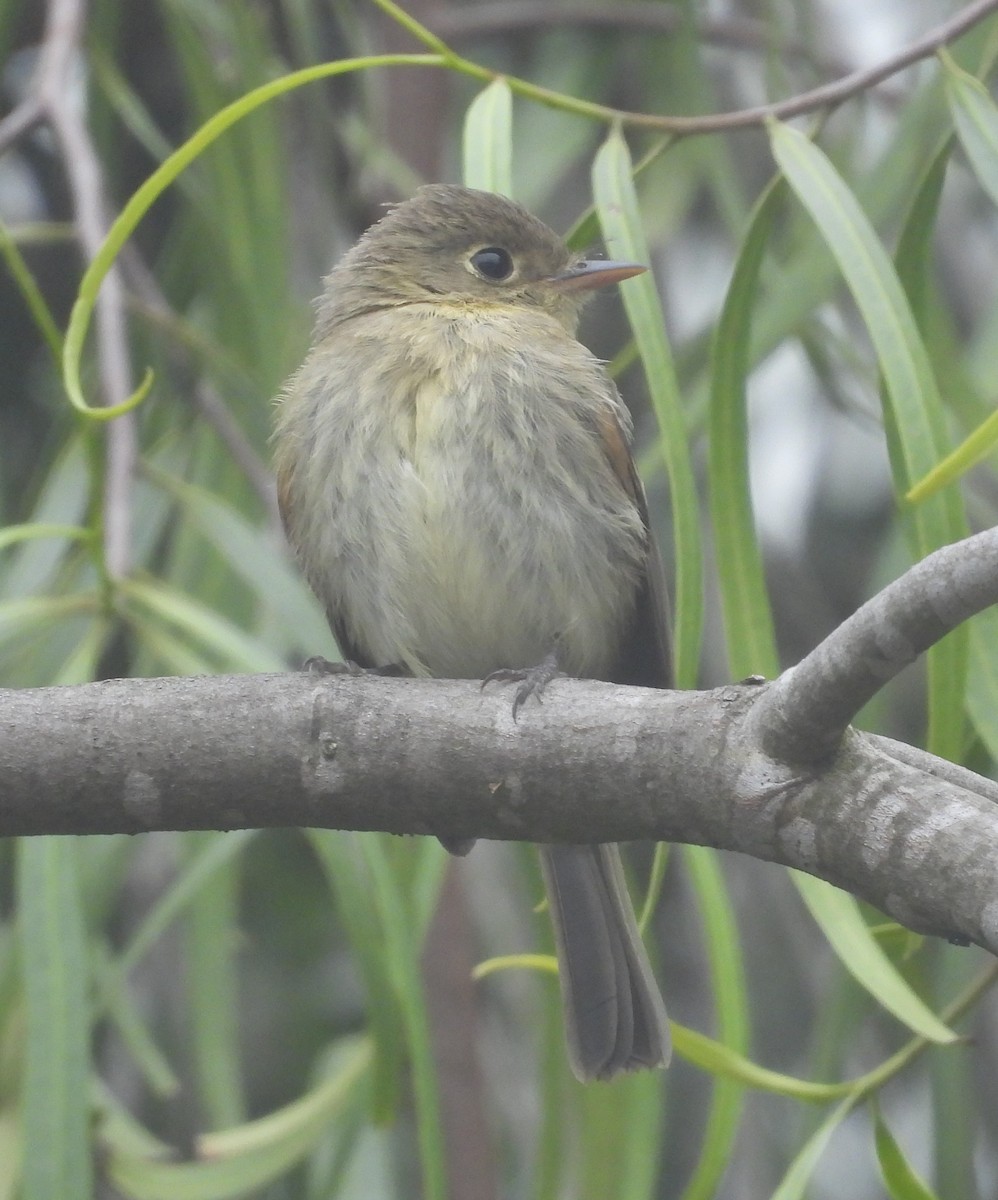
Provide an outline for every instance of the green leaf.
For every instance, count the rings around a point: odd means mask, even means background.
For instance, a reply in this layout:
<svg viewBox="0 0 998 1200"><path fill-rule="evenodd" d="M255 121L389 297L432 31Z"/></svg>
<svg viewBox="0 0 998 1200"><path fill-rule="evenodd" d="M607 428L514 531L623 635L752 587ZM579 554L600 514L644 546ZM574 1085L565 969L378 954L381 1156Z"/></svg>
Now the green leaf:
<svg viewBox="0 0 998 1200"><path fill-rule="evenodd" d="M275 541L270 531L252 524L230 503L205 489L179 479L168 472L157 468L147 468L154 481L181 504L184 515L214 547L220 556L261 600L275 609L281 620L294 630L297 644L319 648L332 644L327 621L320 605L308 588L301 575Z"/></svg>
<svg viewBox="0 0 998 1200"><path fill-rule="evenodd" d="M133 1116L118 1098L99 1077L95 1077L92 1084L95 1108L97 1115L97 1135L101 1146L111 1146L133 1157L171 1159L177 1154L175 1148L154 1136Z"/></svg>
<svg viewBox="0 0 998 1200"><path fill-rule="evenodd" d="M414 867L408 886L408 901L414 930L420 942L425 938L438 906L444 877L452 858L435 837L417 838L411 851L407 851L406 858Z"/></svg>
<svg viewBox="0 0 998 1200"><path fill-rule="evenodd" d="M934 289L934 244L940 204L953 141L949 135L930 159L920 177L902 227L895 256L897 272L919 328L926 336L932 325L931 299ZM964 626L930 649L926 657L928 689L926 747L937 754L959 762L965 748L965 710L968 663L968 627ZM948 518L952 537L961 536L967 531L958 492L954 488L939 497ZM938 456L942 456L949 441L948 422L940 407L934 406L927 411ZM902 433L890 408L885 413L885 429L891 462L895 464L903 457L900 448ZM903 490L898 472L895 467L896 486L899 493Z"/></svg>
<svg viewBox="0 0 998 1200"><path fill-rule="evenodd" d="M806 905L846 969L879 1003L912 1031L935 1043L951 1044L958 1038L916 994L892 964L864 920L857 903L852 896L814 877L798 871L790 871L791 876Z"/></svg>
<svg viewBox="0 0 998 1200"><path fill-rule="evenodd" d="M337 915L348 938L362 976L367 995L366 1015L373 1036L374 1058L372 1070L371 1112L374 1123L385 1124L394 1120L398 1109L405 1054L405 1041L398 999L389 981L384 944L378 913L371 901L371 886L356 840L366 835L334 830L308 829L306 833L323 869L335 901Z"/></svg>
<svg viewBox="0 0 998 1200"><path fill-rule="evenodd" d="M10 235L5 223L0 219L0 255L6 262L9 271L17 286L38 330L47 343L54 362L59 363L62 352L62 338L54 317L31 271Z"/></svg>
<svg viewBox="0 0 998 1200"><path fill-rule="evenodd" d="M444 66L444 60L439 55L397 54L337 60L301 69L259 86L225 107L202 124L192 136L170 155L134 193L113 222L103 242L84 273L72 311L64 340L62 362L64 387L74 408L94 420L109 420L130 410L142 401L152 385L151 372L147 371L138 390L124 402L112 407L91 407L84 398L80 373L83 349L100 287L122 247L155 201L204 150L234 124L265 104L301 86L337 75L379 66Z"/></svg>
<svg viewBox="0 0 998 1200"><path fill-rule="evenodd" d="M208 655L195 650L187 640L177 636L153 619L147 619L134 612L131 616L130 628L138 648L153 659L152 664L139 658L140 674L172 674L182 676L214 674L217 668Z"/></svg>
<svg viewBox="0 0 998 1200"><path fill-rule="evenodd" d="M769 1200L803 1200L812 1175L834 1132L856 1103L856 1098L849 1096L834 1109L805 1143L792 1161L788 1170Z"/></svg>
<svg viewBox="0 0 998 1200"><path fill-rule="evenodd" d="M557 976L559 970L557 958L554 954L534 953L518 953L490 957L477 963L472 972L472 978L477 981L507 970L522 970L535 971Z"/></svg>
<svg viewBox="0 0 998 1200"><path fill-rule="evenodd" d="M103 46L95 39L95 44L88 47L88 61L96 82L111 106L129 132L153 160L160 162L169 156L173 148L171 142L158 126L149 110Z"/></svg>
<svg viewBox="0 0 998 1200"><path fill-rule="evenodd" d="M145 1081L156 1096L165 1097L176 1095L180 1088L180 1082L147 1028L129 990L116 975L109 956L105 950L98 963L98 985L108 1015L133 1061L140 1071Z"/></svg>
<svg viewBox="0 0 998 1200"><path fill-rule="evenodd" d="M998 111L985 85L960 67L946 51L942 50L939 56L944 66L945 93L958 137L975 175L994 203L998 205Z"/></svg>
<svg viewBox="0 0 998 1200"><path fill-rule="evenodd" d="M676 1022L671 1022L672 1037L676 1054L710 1074L737 1082L754 1089L809 1102L821 1103L841 1097L852 1091L855 1083L817 1083L781 1073L760 1066L718 1041Z"/></svg>
<svg viewBox="0 0 998 1200"><path fill-rule="evenodd" d="M878 1161L883 1179L892 1200L936 1200L935 1195L910 1165L884 1121L878 1107L875 1111L875 1142Z"/></svg>
<svg viewBox="0 0 998 1200"><path fill-rule="evenodd" d="M275 1112L248 1124L199 1139L199 1152L206 1161L176 1164L148 1159L122 1146L112 1146L107 1163L108 1177L117 1188L133 1200L220 1200L241 1196L273 1180L295 1165L324 1137L330 1125L353 1100L370 1067L370 1042L360 1039L343 1048L329 1077L296 1101Z"/></svg>
<svg viewBox="0 0 998 1200"><path fill-rule="evenodd" d="M670 847L668 843L659 842L655 846L646 890L637 919L639 931L644 938L658 905L664 883L666 867L670 856Z"/></svg>
<svg viewBox="0 0 998 1200"><path fill-rule="evenodd" d="M92 681L96 677L100 660L106 648L112 629L110 621L104 617L98 617L89 624L52 678L51 683L55 686L70 686Z"/></svg>
<svg viewBox="0 0 998 1200"><path fill-rule="evenodd" d="M426 1200L445 1200L447 1176L438 1084L420 963L421 933L414 925L413 914L386 853L386 839L379 835L364 835L360 841L373 884L373 898L379 913L387 974L397 1000L410 1055L422 1178L422 1193Z"/></svg>
<svg viewBox="0 0 998 1200"><path fill-rule="evenodd" d="M698 498L679 390L659 297L651 273L625 281L620 287L623 303L636 340L659 429L659 446L666 463L672 496L675 563L675 680L678 687L695 687L703 625L702 562ZM616 130L605 140L596 157L592 172L594 195L604 238L612 254L648 263L649 253L642 229L629 152L623 137Z"/></svg>
<svg viewBox="0 0 998 1200"><path fill-rule="evenodd" d="M87 517L86 509L90 478L83 437L73 433L67 440L48 468L31 512L30 527L83 528ZM28 537L25 541L16 533L17 546L6 553L0 573L0 599L21 598L55 590L61 568L71 553L78 553L77 538ZM11 528L23 529L24 525Z"/></svg>
<svg viewBox="0 0 998 1200"><path fill-rule="evenodd" d="M22 1119L23 1157L23 1200L92 1200L93 1174L90 1140L90 1006L86 943L77 870L77 840L69 837L22 838L18 844L17 905L26 1008L24 1052L25 1067Z"/></svg>
<svg viewBox="0 0 998 1200"><path fill-rule="evenodd" d="M512 130L512 93L505 79L497 78L478 94L469 106L465 118L463 132L463 178L466 186L512 197L512 165L513 153Z"/></svg>
<svg viewBox="0 0 998 1200"><path fill-rule="evenodd" d="M905 498L910 504L917 504L934 495L943 488L963 477L968 471L998 447L998 411L986 419L947 456L910 488Z"/></svg>
<svg viewBox="0 0 998 1200"><path fill-rule="evenodd" d="M929 165L918 188L901 232L896 259L899 274L920 325L925 327L931 318L930 300L933 275L932 255L935 229L944 181L954 142L953 137L948 137ZM909 489L905 497L907 504L918 504L958 479L989 451L998 436L998 429L992 430L993 421L985 420L968 438Z"/></svg>
<svg viewBox="0 0 998 1200"><path fill-rule="evenodd" d="M197 1082L200 1108L212 1129L233 1125L245 1119L239 1047L239 986L236 957L241 939L238 913L241 858L232 854L205 879L187 907L183 953L185 987L189 1001L188 1018L193 1069ZM215 842L224 841L226 835L209 831L198 831L181 836L189 860L199 864Z"/></svg>
<svg viewBox="0 0 998 1200"><path fill-rule="evenodd" d="M12 1109L6 1108L0 1111L0 1200L17 1200L21 1175L22 1147L20 1125Z"/></svg>
<svg viewBox="0 0 998 1200"><path fill-rule="evenodd" d="M762 560L755 529L750 493L746 386L751 364L751 319L762 261L784 190L778 178L769 185L755 207L727 292L712 347L708 469L713 530L731 677L740 680L756 673L774 678L780 667Z"/></svg>
<svg viewBox="0 0 998 1200"><path fill-rule="evenodd" d="M174 880L159 896L154 906L148 911L117 960L116 967L119 977L125 975L139 963L169 927L200 893L203 887L236 856L244 851L249 841L258 835L259 830L232 830L226 833L208 838L197 854L188 858Z"/></svg>
<svg viewBox="0 0 998 1200"><path fill-rule="evenodd" d="M706 847L684 846L683 854L699 904L703 922L719 1037L725 1048L735 1055L744 1056L748 1051L749 1023L745 975L737 924L724 878L714 851ZM711 1200L728 1165L737 1134L743 1103L743 1082L726 1074L715 1078L709 1115L697 1166L683 1194L683 1200Z"/></svg>
<svg viewBox="0 0 998 1200"><path fill-rule="evenodd" d="M921 474L935 464L945 433L942 405L929 357L894 267L856 199L827 158L808 138L794 128L774 122L769 126L773 152L790 186L813 218L837 262L862 315L877 354L900 443L899 490L904 493ZM919 549L922 555L960 537L966 527L958 501L921 506L915 513L919 529Z"/></svg>
<svg viewBox="0 0 998 1200"><path fill-rule="evenodd" d="M944 456L947 446L945 413L928 354L896 271L858 202L825 155L803 133L773 121L769 127L773 152L788 182L817 225L836 260L864 320L875 349L884 383L885 414L896 493L901 497ZM957 760L963 748L963 697L966 675L966 633L958 630L929 651L929 750ZM966 535L967 524L959 494L952 488L927 500L910 512L916 553L921 557Z"/></svg>
<svg viewBox="0 0 998 1200"><path fill-rule="evenodd" d="M232 669L250 672L282 672L287 665L264 644L222 616L165 583L130 579L121 584L122 595L130 602L137 605L153 616L181 630Z"/></svg>
<svg viewBox="0 0 998 1200"><path fill-rule="evenodd" d="M595 1086L579 1086L582 1120L577 1181L572 1194L578 1200L648 1200L655 1195L659 1136L664 1106L664 1076L658 1072L642 1071Z"/></svg>
<svg viewBox="0 0 998 1200"><path fill-rule="evenodd" d="M0 603L0 646L6 641L17 639L46 626L65 619L97 611L97 598L90 593L64 596L35 596Z"/></svg>

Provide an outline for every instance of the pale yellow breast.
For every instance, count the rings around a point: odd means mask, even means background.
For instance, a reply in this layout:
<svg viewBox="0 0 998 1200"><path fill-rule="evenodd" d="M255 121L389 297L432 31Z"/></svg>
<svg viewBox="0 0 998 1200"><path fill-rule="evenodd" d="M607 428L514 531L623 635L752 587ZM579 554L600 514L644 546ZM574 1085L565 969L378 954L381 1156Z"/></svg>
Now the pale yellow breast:
<svg viewBox="0 0 998 1200"><path fill-rule="evenodd" d="M564 668L576 674L602 674L609 668L629 618L643 562L645 533L640 516L611 469L597 432L608 407L622 424L627 419L601 365L545 314L525 323L518 310L449 313L428 305L359 319L315 352L300 374L301 386L280 420L287 434L309 449L289 475L289 486L308 496L308 517L292 530L313 586L346 627L352 644L372 663L400 662L416 673L476 677L498 667L533 665L558 643Z"/></svg>

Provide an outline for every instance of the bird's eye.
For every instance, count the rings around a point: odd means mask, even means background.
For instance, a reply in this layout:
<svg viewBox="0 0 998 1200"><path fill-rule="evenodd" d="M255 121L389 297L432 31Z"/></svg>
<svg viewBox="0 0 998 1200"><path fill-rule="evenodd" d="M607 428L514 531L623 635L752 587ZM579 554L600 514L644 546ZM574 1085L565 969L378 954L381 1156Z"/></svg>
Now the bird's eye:
<svg viewBox="0 0 998 1200"><path fill-rule="evenodd" d="M486 279L493 282L501 282L507 279L512 275L514 267L512 258L508 251L500 247L486 247L475 252L470 259L471 265L477 273Z"/></svg>

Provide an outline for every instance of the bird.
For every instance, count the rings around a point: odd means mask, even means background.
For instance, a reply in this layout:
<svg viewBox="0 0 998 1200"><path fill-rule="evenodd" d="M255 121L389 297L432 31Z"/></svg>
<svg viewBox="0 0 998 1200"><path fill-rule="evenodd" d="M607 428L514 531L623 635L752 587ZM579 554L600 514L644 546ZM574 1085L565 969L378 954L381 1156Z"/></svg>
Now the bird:
<svg viewBox="0 0 998 1200"><path fill-rule="evenodd" d="M643 265L583 257L530 211L505 196L454 185L424 185L368 229L325 278L308 352L277 398L273 442L280 509L290 544L325 611L344 658L357 668L445 678L520 680L513 712L557 674L660 688L671 686L666 586L631 448L631 418L604 364L576 338L580 311L594 291L647 270ZM582 829L578 844L541 845L540 859L554 932L570 1068L584 1082L668 1064L671 1048L665 1006L638 930L617 845L587 843ZM444 839L449 849L463 854L472 845Z"/></svg>

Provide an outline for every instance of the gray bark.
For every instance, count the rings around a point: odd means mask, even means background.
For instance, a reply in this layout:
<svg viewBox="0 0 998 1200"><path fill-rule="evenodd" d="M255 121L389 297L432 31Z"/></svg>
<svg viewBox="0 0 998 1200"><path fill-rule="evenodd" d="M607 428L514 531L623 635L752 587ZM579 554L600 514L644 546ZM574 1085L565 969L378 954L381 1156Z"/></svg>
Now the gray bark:
<svg viewBox="0 0 998 1200"><path fill-rule="evenodd" d="M670 840L721 847L799 868L852 891L913 929L974 942L998 954L998 791L995 784L911 749L849 729L837 749L818 764L783 763L765 752L767 699L775 684L748 684L704 692L656 691L561 679L512 721L508 691L463 682L301 674L113 681L80 686L0 693L0 835L100 833L295 825L539 841Z"/></svg>

